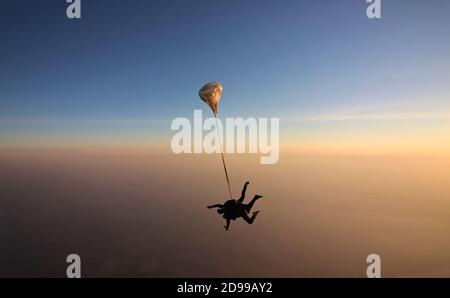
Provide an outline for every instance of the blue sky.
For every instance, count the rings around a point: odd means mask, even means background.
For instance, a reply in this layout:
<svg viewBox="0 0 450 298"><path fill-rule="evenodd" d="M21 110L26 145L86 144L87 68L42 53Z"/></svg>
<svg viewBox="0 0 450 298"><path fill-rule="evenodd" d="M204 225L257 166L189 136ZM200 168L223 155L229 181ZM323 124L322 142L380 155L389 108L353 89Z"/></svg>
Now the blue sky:
<svg viewBox="0 0 450 298"><path fill-rule="evenodd" d="M11 139L27 138L37 140L41 137L79 140L92 137L147 136L166 135L171 119L181 116L191 117L193 109L207 109L197 96L197 89L206 81L219 80L225 86L220 110L222 116L273 116L292 121L342 117L384 115L418 115L426 113L438 118L450 110L450 2L445 0L382 0L382 20L368 20L365 13L367 5L364 0L328 1L196 0L126 1L82 0L82 20L68 20L65 15L66 2L61 0L21 1L6 0L0 3L0 134Z"/></svg>

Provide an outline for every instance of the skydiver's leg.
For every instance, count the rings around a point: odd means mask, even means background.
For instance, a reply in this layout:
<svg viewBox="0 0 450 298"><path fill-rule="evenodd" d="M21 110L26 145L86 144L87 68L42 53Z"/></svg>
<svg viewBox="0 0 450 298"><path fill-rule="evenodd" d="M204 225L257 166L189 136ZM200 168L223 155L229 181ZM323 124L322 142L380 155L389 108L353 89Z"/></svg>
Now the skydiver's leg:
<svg viewBox="0 0 450 298"><path fill-rule="evenodd" d="M255 214L254 212L252 216L250 219L246 213L242 214L242 218L249 224L252 224L254 221L258 213L259 212L255 212Z"/></svg>
<svg viewBox="0 0 450 298"><path fill-rule="evenodd" d="M249 182L246 182L244 185L243 190L242 188L241 196L238 200L238 201L236 202L241 203L244 201L245 195Z"/></svg>
<svg viewBox="0 0 450 298"><path fill-rule="evenodd" d="M243 205L245 206L245 210L247 213L251 213L250 212L254 204L258 199L262 198L263 197L259 195L255 195L253 199L251 200L249 204Z"/></svg>

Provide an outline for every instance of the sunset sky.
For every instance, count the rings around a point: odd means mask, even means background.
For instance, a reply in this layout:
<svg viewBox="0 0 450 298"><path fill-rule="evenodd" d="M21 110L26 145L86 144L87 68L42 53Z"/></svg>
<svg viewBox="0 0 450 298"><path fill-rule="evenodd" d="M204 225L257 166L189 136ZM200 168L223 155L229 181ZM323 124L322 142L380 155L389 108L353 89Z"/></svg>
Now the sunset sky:
<svg viewBox="0 0 450 298"><path fill-rule="evenodd" d="M407 0L383 1L382 20L368 20L365 12L367 5L364 1L272 1L251 0L239 1L132 1L83 1L82 20L70 20L65 16L66 1L7 1L2 3L0 18L0 140L1 146L34 145L134 145L151 144L168 145L171 136L170 123L176 117L192 117L193 109L208 109L197 97L197 89L206 81L219 80L225 86L219 113L223 117L279 117L281 121L281 146L316 151L330 150L366 152L372 150L393 151L445 152L449 151L450 115L450 17L450 3L445 0L421 1Z"/></svg>
<svg viewBox="0 0 450 298"><path fill-rule="evenodd" d="M84 277L366 277L367 255L377 252L382 258L383 277L450 277L450 0L382 0L382 19L372 21L366 17L367 0L222 0L82 0L81 20L67 19L65 0L1 0L0 5L0 193L0 277L66 277L66 255L77 252L82 258ZM251 181L246 200L257 194L265 196L253 207L261 213L251 226L238 218L226 232L223 218L205 207L228 200L229 194L220 154L175 154L170 151L171 121L178 117L193 118L194 110L202 109L204 117L212 116L210 108L197 97L201 85L218 79L224 88L218 117L280 117L280 162L270 165L260 165L260 154L225 154L232 196L238 197L245 181Z"/></svg>

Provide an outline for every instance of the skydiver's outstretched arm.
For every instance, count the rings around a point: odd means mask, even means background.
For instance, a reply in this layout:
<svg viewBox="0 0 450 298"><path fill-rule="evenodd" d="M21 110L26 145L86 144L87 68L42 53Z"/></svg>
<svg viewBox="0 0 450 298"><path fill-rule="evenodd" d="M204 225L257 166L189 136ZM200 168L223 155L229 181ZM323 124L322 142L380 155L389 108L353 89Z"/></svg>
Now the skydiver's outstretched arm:
<svg viewBox="0 0 450 298"><path fill-rule="evenodd" d="M221 204L214 204L216 205L207 206L208 209L217 208L223 208L223 205Z"/></svg>
<svg viewBox="0 0 450 298"><path fill-rule="evenodd" d="M248 180L244 185L243 190L242 188L241 196L237 202L240 203L242 203L245 197L245 192L246 194L247 187L249 183Z"/></svg>
<svg viewBox="0 0 450 298"><path fill-rule="evenodd" d="M224 226L227 231L228 231L230 224L230 219L226 219L226 226Z"/></svg>

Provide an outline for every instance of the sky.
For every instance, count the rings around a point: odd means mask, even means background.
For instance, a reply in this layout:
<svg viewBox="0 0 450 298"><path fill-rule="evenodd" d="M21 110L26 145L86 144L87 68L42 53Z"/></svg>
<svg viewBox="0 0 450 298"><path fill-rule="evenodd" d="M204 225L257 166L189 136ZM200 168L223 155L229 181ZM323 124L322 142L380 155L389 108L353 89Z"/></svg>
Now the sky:
<svg viewBox="0 0 450 298"><path fill-rule="evenodd" d="M83 276L292 277L366 276L366 255L376 252L382 256L383 276L450 276L450 193L450 158L441 158L438 154L450 155L450 0L382 0L382 19L373 21L366 17L367 0L150 0L82 0L81 20L66 18L66 0L1 0L0 5L0 184L4 208L0 208L0 255L0 276L66 276L66 254L75 252L82 256ZM265 196L256 205L261 214L253 225L233 221L230 233L225 233L222 218L204 206L222 202L229 194L219 155L174 154L170 151L171 121L179 117L193 118L193 110L202 109L204 116L213 115L197 94L204 83L218 79L224 87L218 117L280 117L280 162L270 166L260 164L261 154L225 155L233 197L239 196L244 181L251 181L246 200L257 194Z"/></svg>
<svg viewBox="0 0 450 298"><path fill-rule="evenodd" d="M82 19L70 20L65 15L67 4L61 0L23 1L5 0L0 5L0 145L85 144L166 144L171 136L170 123L176 117L192 117L194 108L209 111L197 97L198 88L208 81L219 80L224 87L220 110L221 117L280 117L284 143L313 148L368 148L381 143L385 148L404 148L426 143L442 152L450 147L446 137L450 131L450 34L450 3L445 0L382 0L382 19L370 21L366 15L367 2L360 0L336 1L284 1L240 0L223 1L209 0L132 1L98 0L82 1Z"/></svg>

